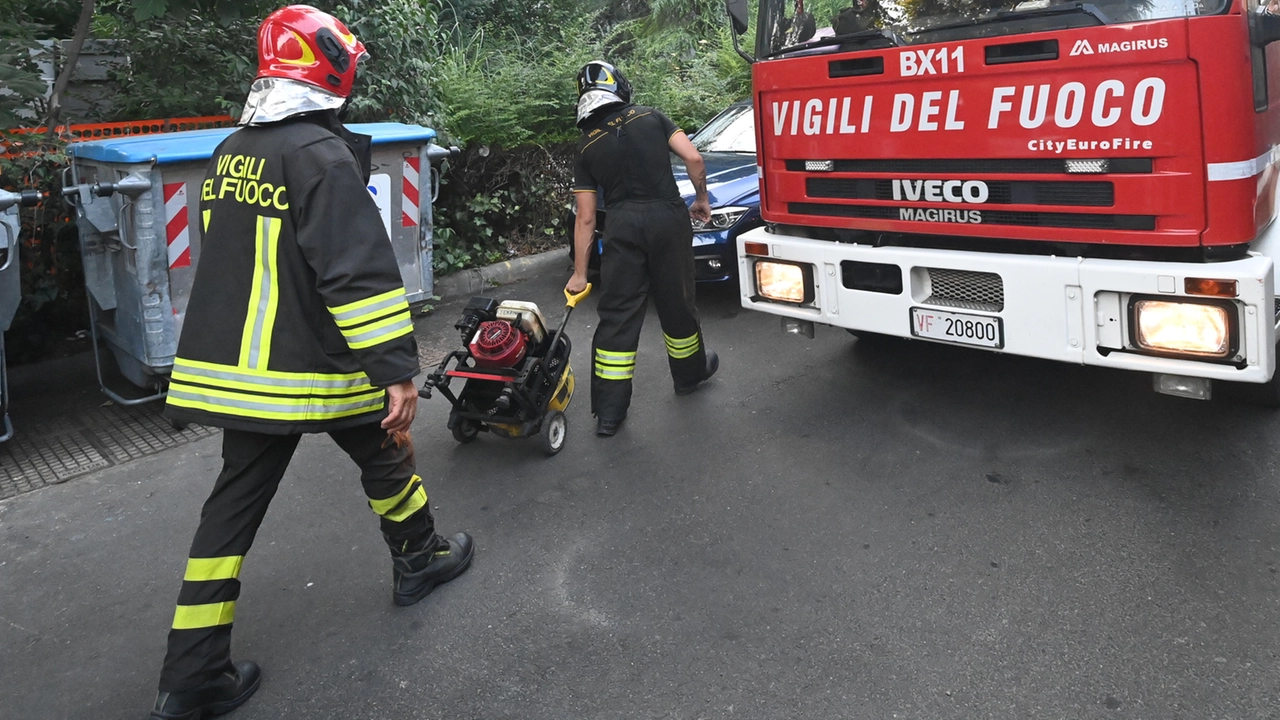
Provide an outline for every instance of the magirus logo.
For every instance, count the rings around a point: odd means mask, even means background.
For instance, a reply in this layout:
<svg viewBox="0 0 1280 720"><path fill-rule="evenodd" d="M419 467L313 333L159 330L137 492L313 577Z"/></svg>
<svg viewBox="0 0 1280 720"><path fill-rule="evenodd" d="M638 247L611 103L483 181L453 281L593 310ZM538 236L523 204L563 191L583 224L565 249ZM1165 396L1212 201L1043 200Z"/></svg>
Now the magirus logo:
<svg viewBox="0 0 1280 720"><path fill-rule="evenodd" d="M1115 42L1100 42L1095 46L1085 39L1077 40L1069 54L1071 56L1129 52L1162 49L1168 48L1169 42L1167 38L1150 39Z"/></svg>

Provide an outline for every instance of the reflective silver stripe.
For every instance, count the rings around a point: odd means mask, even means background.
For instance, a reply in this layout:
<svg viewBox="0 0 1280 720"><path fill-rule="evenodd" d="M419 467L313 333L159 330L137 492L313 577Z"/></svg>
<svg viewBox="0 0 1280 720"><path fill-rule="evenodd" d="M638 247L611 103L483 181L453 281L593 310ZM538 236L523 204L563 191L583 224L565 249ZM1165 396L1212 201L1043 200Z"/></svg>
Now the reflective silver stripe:
<svg viewBox="0 0 1280 720"><path fill-rule="evenodd" d="M609 366L597 364L595 367L595 375L603 379L618 380L623 380L632 379L634 372L634 366L623 367Z"/></svg>
<svg viewBox="0 0 1280 720"><path fill-rule="evenodd" d="M275 284L272 270L274 250L272 234L274 218L259 215L260 224L258 237L257 260L261 273L258 302L255 311L249 349L248 366L257 369L263 369L266 365L262 357L262 349L264 341L264 331L269 316L274 310L272 293Z"/></svg>
<svg viewBox="0 0 1280 720"><path fill-rule="evenodd" d="M333 314L336 323L341 327L349 327L366 320L371 320L386 314L392 309L408 310L408 305L403 291L399 291L397 295L390 297L366 307Z"/></svg>
<svg viewBox="0 0 1280 720"><path fill-rule="evenodd" d="M324 402L308 399L297 405L224 397L218 394L200 392L198 388L176 385L171 385L168 394L170 400L183 400L210 406L232 408L259 413L295 415L301 418L311 415L327 415L342 414L360 410L382 408L386 397L381 393L371 397L351 402Z"/></svg>
<svg viewBox="0 0 1280 720"><path fill-rule="evenodd" d="M1253 159L1243 161L1220 163L1208 163L1207 168L1207 180L1212 181L1226 181L1246 179L1251 178L1263 172L1273 163L1277 161L1277 148L1273 148Z"/></svg>
<svg viewBox="0 0 1280 720"><path fill-rule="evenodd" d="M412 318L407 312L400 316L392 316L394 321L386 325L368 330L362 328L355 330L344 330L343 333L347 340L349 346L354 349L359 349L375 345L403 334L406 329L412 330Z"/></svg>
<svg viewBox="0 0 1280 720"><path fill-rule="evenodd" d="M347 379L325 379L301 377L291 378L268 376L232 370L216 370L189 365L181 359L175 359L174 371L209 380L237 382L253 385L263 386L264 390L269 391L273 388L292 388L309 389L316 388L346 390L373 389L367 376Z"/></svg>

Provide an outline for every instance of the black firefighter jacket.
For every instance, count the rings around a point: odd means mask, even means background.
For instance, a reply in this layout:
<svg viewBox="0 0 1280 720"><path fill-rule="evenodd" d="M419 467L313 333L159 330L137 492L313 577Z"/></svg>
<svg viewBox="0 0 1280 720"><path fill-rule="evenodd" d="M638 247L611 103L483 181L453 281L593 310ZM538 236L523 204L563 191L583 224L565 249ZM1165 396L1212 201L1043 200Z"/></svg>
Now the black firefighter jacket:
<svg viewBox="0 0 1280 720"><path fill-rule="evenodd" d="M385 387L413 378L419 371L412 323L396 258L379 212L366 187L369 164L369 138L347 132L330 113L237 130L217 147L201 189L200 207L203 236L196 274L168 391L167 416L179 421L273 434L329 431L382 419L387 414Z"/></svg>

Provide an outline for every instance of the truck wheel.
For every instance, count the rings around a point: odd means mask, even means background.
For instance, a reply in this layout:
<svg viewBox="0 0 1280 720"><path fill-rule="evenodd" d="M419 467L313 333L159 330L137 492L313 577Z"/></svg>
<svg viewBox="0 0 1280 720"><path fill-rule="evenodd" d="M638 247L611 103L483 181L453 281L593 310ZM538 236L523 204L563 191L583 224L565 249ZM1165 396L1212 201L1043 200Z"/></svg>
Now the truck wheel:
<svg viewBox="0 0 1280 720"><path fill-rule="evenodd" d="M542 431L540 435L541 448L546 455L553 456L563 448L567 432L567 419L561 411L550 411L543 422Z"/></svg>
<svg viewBox="0 0 1280 720"><path fill-rule="evenodd" d="M452 433L455 440L460 443L464 444L472 442L477 436L479 431L479 427L476 421L469 419L460 419L456 425L452 428Z"/></svg>

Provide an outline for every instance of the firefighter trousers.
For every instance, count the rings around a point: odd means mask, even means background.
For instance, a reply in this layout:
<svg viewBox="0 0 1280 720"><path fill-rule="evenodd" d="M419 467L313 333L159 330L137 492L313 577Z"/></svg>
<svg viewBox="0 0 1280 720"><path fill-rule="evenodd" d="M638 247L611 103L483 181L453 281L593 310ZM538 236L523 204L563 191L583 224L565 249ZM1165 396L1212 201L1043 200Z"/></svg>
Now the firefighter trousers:
<svg viewBox="0 0 1280 720"><path fill-rule="evenodd" d="M159 683L160 692L178 692L199 686L231 668L230 642L236 602L240 591L239 570L302 435L273 435L225 429L222 456L225 464L202 510L200 522L190 550ZM361 480L371 508L379 516L385 539L394 550L435 540L434 521L421 479L416 474L412 445L396 446L376 421L328 433L361 469Z"/></svg>
<svg viewBox="0 0 1280 720"><path fill-rule="evenodd" d="M601 260L601 291L598 303L599 322L593 342L592 413L605 420L620 420L625 417L630 403L636 355L649 296L653 298L663 333L672 377L676 387L692 386L703 379L707 360L695 302L695 273L692 246L692 231L687 208L682 201L625 203L609 208Z"/></svg>

